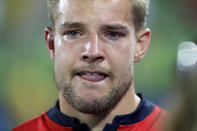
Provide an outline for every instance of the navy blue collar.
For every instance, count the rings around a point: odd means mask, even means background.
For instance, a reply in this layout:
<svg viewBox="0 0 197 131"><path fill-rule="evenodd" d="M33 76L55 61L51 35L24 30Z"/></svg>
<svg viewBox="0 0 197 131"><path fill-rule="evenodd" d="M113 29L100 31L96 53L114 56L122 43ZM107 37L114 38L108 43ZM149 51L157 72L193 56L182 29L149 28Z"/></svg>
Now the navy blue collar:
<svg viewBox="0 0 197 131"><path fill-rule="evenodd" d="M144 98L142 94L140 93L136 94L141 98L141 102L140 103L135 111L129 114L124 115L120 115L116 116L115 117L112 123L113 124L106 124L104 130L108 131L109 129L112 130L112 127L115 131L119 126L120 125L130 125L141 121L145 119L153 110L155 105L151 102ZM74 118L64 114L60 111L59 104L59 100L58 100L53 108L50 109L47 113L48 117L53 121L58 124L64 126L68 126L73 128L74 130L75 131L81 130L86 131L90 130L89 129L86 124L81 124L78 119Z"/></svg>

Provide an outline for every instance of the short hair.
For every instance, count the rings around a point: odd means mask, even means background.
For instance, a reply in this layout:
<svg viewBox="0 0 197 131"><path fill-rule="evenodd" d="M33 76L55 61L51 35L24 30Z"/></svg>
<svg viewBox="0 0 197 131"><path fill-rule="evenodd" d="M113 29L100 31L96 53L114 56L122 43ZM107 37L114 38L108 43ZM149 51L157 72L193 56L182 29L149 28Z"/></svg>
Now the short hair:
<svg viewBox="0 0 197 131"><path fill-rule="evenodd" d="M149 11L150 0L130 0L132 3L132 9L133 21L135 29L136 33L137 32L141 29L145 27L146 25L147 18ZM57 9L56 11L59 1L60 0L47 0L48 9L48 13L50 20L51 25L54 30L55 28L55 20L57 16L56 13L57 13Z"/></svg>

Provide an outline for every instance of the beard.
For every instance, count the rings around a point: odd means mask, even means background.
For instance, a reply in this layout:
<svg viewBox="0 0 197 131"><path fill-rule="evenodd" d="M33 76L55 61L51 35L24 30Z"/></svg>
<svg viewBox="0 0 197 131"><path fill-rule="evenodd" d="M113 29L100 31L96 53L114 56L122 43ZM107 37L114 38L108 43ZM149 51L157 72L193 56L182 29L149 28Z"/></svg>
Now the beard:
<svg viewBox="0 0 197 131"><path fill-rule="evenodd" d="M128 70L121 74L121 76L117 77L115 77L112 75L109 76L112 81L112 85L109 87L110 89L107 94L103 96L100 98L96 98L91 100L87 100L82 97L77 95L75 89L75 87L71 84L71 80L67 80L58 73L60 72L55 72L55 77L57 85L64 98L72 107L80 112L90 114L97 114L107 112L114 108L119 102L129 89L132 83L133 77L131 71L130 73L131 68L128 69ZM77 70L81 70L79 69L75 69L70 73L73 74ZM94 66L84 67L83 70L84 68L91 69L89 68L94 68Z"/></svg>

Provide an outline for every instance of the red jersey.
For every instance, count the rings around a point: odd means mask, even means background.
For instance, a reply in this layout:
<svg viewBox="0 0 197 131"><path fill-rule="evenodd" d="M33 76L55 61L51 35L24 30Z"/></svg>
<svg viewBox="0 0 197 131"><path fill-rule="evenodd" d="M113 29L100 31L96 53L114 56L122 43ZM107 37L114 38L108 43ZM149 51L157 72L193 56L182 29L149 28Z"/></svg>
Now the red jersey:
<svg viewBox="0 0 197 131"><path fill-rule="evenodd" d="M135 111L129 114L123 115L115 116L112 123L106 123L105 128L104 126L103 131L161 131L161 123L163 119L166 114L166 111L160 108L159 106L155 105L151 102L146 99L140 94L137 95L141 98L141 101L139 105ZM40 116L28 121L17 127L12 130L13 131L90 131L90 130L86 124L81 123L75 118L69 116L62 113L61 112L59 108L59 101L57 101L56 105L51 109L47 112L46 112L41 115Z"/></svg>

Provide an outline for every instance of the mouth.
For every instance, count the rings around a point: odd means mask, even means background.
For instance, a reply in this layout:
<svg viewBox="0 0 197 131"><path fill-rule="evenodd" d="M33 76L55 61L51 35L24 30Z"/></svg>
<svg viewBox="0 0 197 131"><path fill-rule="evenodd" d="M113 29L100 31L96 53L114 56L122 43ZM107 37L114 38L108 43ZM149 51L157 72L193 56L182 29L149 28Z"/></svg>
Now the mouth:
<svg viewBox="0 0 197 131"><path fill-rule="evenodd" d="M76 75L85 80L93 82L98 82L103 80L107 78L108 76L108 74L103 72L97 71L83 71L76 73Z"/></svg>

